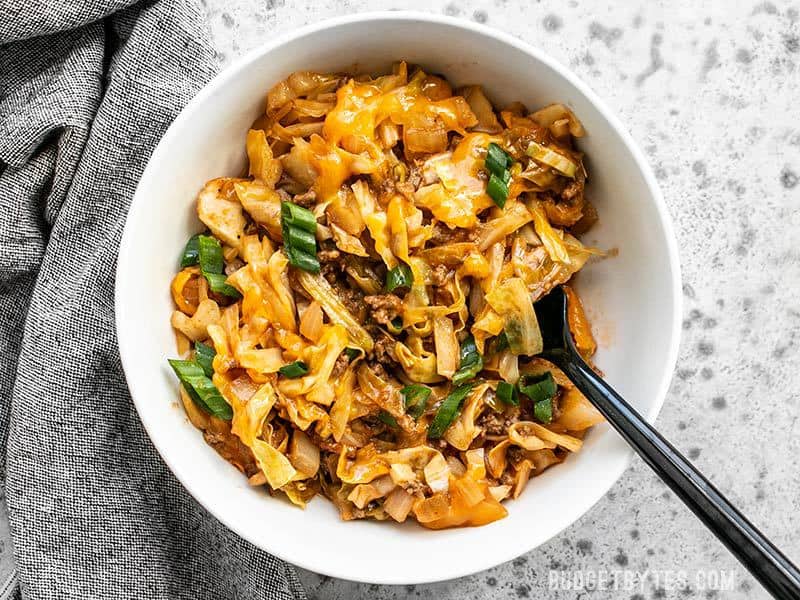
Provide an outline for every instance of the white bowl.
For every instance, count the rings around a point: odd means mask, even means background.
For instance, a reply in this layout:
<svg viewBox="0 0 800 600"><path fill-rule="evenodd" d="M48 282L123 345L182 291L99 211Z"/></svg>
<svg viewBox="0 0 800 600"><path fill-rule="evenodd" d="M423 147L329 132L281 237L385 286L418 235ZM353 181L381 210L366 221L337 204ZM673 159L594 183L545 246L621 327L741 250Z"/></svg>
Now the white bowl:
<svg viewBox="0 0 800 600"><path fill-rule="evenodd" d="M166 362L177 354L169 321L173 309L168 287L186 238L200 229L194 202L197 191L210 178L241 173L246 131L262 107L267 89L295 70L339 71L357 66L363 72L385 71L398 58L425 66L428 71L443 73L455 84L481 83L496 105L521 100L531 109L556 101L570 105L589 133L579 144L588 155L589 195L599 210L600 222L586 238L604 248L619 248L619 256L589 266L580 276L579 287L602 346L596 359L610 383L652 422L663 402L675 363L679 339L680 291L679 263L670 220L651 170L623 126L578 77L540 51L502 32L463 21L427 14L390 12L356 15L327 21L291 32L245 56L207 85L180 114L155 150L134 196L120 250L116 283L116 317L120 352L129 388L145 428L167 464L190 493L217 518L248 541L292 563L323 574L353 580L386 584L422 583L462 576L508 561L540 545L578 519L607 492L629 464L631 453L610 427L602 424L589 434L583 451L533 480L519 499L507 503L509 517L486 526L433 532L408 523L402 526L368 521L342 522L331 503L318 497L303 511L247 485L246 479L205 444L200 433L191 426L178 403L177 383Z"/></svg>

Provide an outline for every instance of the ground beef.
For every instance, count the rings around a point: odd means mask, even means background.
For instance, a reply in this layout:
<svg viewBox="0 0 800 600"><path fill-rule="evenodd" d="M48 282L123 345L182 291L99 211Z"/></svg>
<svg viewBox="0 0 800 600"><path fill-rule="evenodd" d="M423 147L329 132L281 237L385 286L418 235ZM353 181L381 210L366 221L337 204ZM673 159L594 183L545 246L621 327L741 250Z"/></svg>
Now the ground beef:
<svg viewBox="0 0 800 600"><path fill-rule="evenodd" d="M385 381L389 379L389 375L381 363L369 362L368 366L373 373L379 378Z"/></svg>
<svg viewBox="0 0 800 600"><path fill-rule="evenodd" d="M340 272L342 272L344 265L341 252L336 249L322 249L318 251L317 256L321 264L321 274L329 283L334 284Z"/></svg>
<svg viewBox="0 0 800 600"><path fill-rule="evenodd" d="M321 274L330 284L335 284L339 273L343 272L344 266L344 260L341 252L336 247L329 243L325 243L316 254L321 264Z"/></svg>
<svg viewBox="0 0 800 600"><path fill-rule="evenodd" d="M215 430L207 429L203 434L205 441L223 458L249 477L259 470L256 464L255 459L250 449L242 443L238 436L234 435L229 428L225 430Z"/></svg>
<svg viewBox="0 0 800 600"><path fill-rule="evenodd" d="M379 295L372 295L366 296L362 299L370 308L370 315L375 322L386 325L388 324L399 315L403 304L402 300L398 297L392 294L383 294Z"/></svg>
<svg viewBox="0 0 800 600"><path fill-rule="evenodd" d="M331 283L337 295L351 314L354 315L359 322L364 322L366 312L363 293L349 287L337 280Z"/></svg>
<svg viewBox="0 0 800 600"><path fill-rule="evenodd" d="M400 485L409 493L413 495L421 495L429 494L431 490L426 484L416 479L405 482Z"/></svg>
<svg viewBox="0 0 800 600"><path fill-rule="evenodd" d="M231 261L225 263L224 271L225 275L230 276L245 265L244 261L237 257Z"/></svg>
<svg viewBox="0 0 800 600"><path fill-rule="evenodd" d="M454 273L448 269L446 265L442 264L439 264L432 270L430 275L431 279L431 284L434 286L440 286L444 285L447 281Z"/></svg>
<svg viewBox="0 0 800 600"><path fill-rule="evenodd" d="M343 373L347 368L350 363L350 359L346 354L342 353L337 359L334 365L331 375L333 377L337 377Z"/></svg>
<svg viewBox="0 0 800 600"><path fill-rule="evenodd" d="M509 426L510 426L515 422L516 418L507 416L503 413L499 413L493 410L490 410L483 414L478 421L477 424L484 429L485 433L489 435L500 435L505 434Z"/></svg>
<svg viewBox="0 0 800 600"><path fill-rule="evenodd" d="M322 451L339 454L342 448L341 444L337 442L332 438L323 438L310 427L307 432L306 432L313 444L320 448Z"/></svg>
<svg viewBox="0 0 800 600"><path fill-rule="evenodd" d="M557 395L553 399L552 403L553 407L552 418L553 421L558 421L562 413L561 406L561 398L563 394L563 389L561 389Z"/></svg>
<svg viewBox="0 0 800 600"><path fill-rule="evenodd" d="M316 192L313 190L308 190L307 192L300 194L294 195L292 202L303 207L310 208L316 204Z"/></svg>
<svg viewBox="0 0 800 600"><path fill-rule="evenodd" d="M560 195L563 200L569 202L582 193L584 186L582 182L577 181L573 181L563 189Z"/></svg>
<svg viewBox="0 0 800 600"><path fill-rule="evenodd" d="M342 254L338 249L323 249L317 252L317 257L321 263L337 263L340 261Z"/></svg>
<svg viewBox="0 0 800 600"><path fill-rule="evenodd" d="M335 263L322 263L320 272L323 277L332 285L337 282L339 270L339 266Z"/></svg>
<svg viewBox="0 0 800 600"><path fill-rule="evenodd" d="M516 467L524 458L523 450L516 446L509 446L506 452L506 457L509 463Z"/></svg>
<svg viewBox="0 0 800 600"><path fill-rule="evenodd" d="M379 366L384 365L391 368L399 364L394 349L396 343L394 339L383 333L375 342L373 350L373 359L377 362Z"/></svg>

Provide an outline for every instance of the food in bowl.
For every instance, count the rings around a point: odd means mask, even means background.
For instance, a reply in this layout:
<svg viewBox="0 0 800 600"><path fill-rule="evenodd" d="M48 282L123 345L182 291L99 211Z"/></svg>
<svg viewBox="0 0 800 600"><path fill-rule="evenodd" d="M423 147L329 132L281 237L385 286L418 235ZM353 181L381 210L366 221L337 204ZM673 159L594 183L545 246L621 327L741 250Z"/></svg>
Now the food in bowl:
<svg viewBox="0 0 800 600"><path fill-rule="evenodd" d="M171 321L183 359L169 361L182 383L180 394L188 417L220 455L244 473L251 482L302 506L319 493L333 502L344 519L414 520L431 529L490 523L508 514L501 501L519 496L532 478L580 449L585 432L603 418L555 366L537 357L543 347L533 303L558 285L566 285L596 251L577 240L598 217L584 195L586 172L573 140L584 135L582 125L567 107L556 103L530 113L519 102L497 112L478 85L454 90L445 79L399 62L391 74L376 77L297 72L268 92L265 112L253 124L245 140L249 166L246 176L211 179L197 196L197 215L208 230L188 240L170 290L176 306ZM567 286L570 326L579 349L588 360L597 348L578 296Z"/></svg>

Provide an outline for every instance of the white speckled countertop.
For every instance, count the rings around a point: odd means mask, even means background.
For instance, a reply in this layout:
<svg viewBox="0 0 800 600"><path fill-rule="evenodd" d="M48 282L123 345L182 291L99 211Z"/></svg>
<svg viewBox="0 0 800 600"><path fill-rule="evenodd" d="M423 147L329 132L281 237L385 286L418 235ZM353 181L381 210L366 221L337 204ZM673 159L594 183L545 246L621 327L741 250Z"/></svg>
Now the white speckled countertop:
<svg viewBox="0 0 800 600"><path fill-rule="evenodd" d="M333 16L368 10L408 8L447 14L501 28L540 47L571 68L616 111L651 160L676 226L684 285L684 329L677 371L657 424L662 431L788 555L800 563L800 471L796 466L800 448L800 103L800 4L746 0L739 2L604 2L500 0L363 0L315 2L311 0L204 0L213 37L225 64L279 32ZM361 585L300 572L311 598L341 600L418 598L453 599L474 598L631 599L683 598L748 600L766 598L767 594L638 458L603 500L561 535L517 560L473 576L441 584L395 587ZM578 584L582 575L585 586L565 590L565 583ZM595 590L591 578L605 579Z"/></svg>

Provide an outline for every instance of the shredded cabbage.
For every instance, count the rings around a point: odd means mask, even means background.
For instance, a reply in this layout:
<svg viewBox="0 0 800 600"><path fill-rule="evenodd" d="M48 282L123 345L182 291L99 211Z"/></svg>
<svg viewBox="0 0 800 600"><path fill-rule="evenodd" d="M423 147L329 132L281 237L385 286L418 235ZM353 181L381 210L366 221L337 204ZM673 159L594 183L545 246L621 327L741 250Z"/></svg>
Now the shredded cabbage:
<svg viewBox="0 0 800 600"><path fill-rule="evenodd" d="M187 241L169 291L176 307L171 319L181 358L212 377L205 386L229 402L232 411L212 415L183 387L180 396L189 419L222 456L245 474L251 486L267 485L301 507L320 492L336 506L343 519L413 520L431 529L487 524L508 514L501 502L520 495L530 479L581 448L584 432L603 418L557 367L538 357L543 345L533 303L583 268L590 257L603 254L576 239L597 220L597 212L584 196L587 173L575 141L585 131L569 108L557 103L530 113L519 102L497 112L479 84L456 89L444 78L400 62L380 77L302 71L292 74L268 91L266 106L244 136L247 165L241 176L210 180L197 195L197 214L223 255L212 281L200 267L200 235ZM505 393L523 376L550 372L556 386L551 423L535 420L527 399ZM579 297L567 286L569 326L580 352L590 361L597 347ZM289 230L283 209L308 225L303 236ZM296 260L300 247L309 260Z"/></svg>
<svg viewBox="0 0 800 600"><path fill-rule="evenodd" d="M503 319L504 329L511 351L516 354L532 356L541 352L543 347L543 343L541 333L528 290L521 278L512 277L501 284L486 296L486 301L499 316Z"/></svg>

